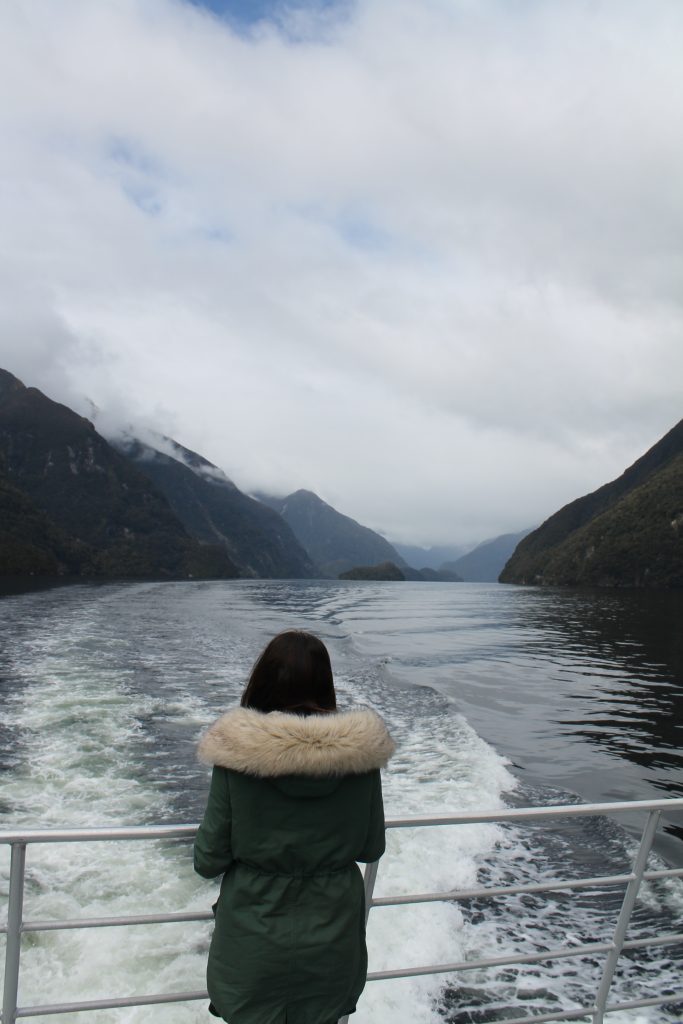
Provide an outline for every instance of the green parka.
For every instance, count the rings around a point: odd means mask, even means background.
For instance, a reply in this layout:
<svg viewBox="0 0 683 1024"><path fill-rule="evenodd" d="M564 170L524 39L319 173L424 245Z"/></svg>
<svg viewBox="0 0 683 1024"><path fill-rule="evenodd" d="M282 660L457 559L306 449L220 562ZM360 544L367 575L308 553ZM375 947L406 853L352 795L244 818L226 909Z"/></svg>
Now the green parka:
<svg viewBox="0 0 683 1024"><path fill-rule="evenodd" d="M239 708L222 716L203 737L198 748L201 759L214 766L207 808L195 842L194 869L205 878L223 875L207 969L208 991L214 1010L231 1024L329 1024L354 1010L367 976L363 879L356 861L375 862L384 853L384 820L379 770L393 753L393 743L380 716L369 710L306 716Z"/></svg>

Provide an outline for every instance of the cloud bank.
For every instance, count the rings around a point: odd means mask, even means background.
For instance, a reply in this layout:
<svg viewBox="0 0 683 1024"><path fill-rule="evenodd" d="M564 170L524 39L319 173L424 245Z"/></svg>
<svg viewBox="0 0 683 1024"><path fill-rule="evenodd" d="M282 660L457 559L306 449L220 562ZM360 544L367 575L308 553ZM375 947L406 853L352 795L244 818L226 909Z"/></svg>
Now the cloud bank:
<svg viewBox="0 0 683 1024"><path fill-rule="evenodd" d="M683 141L679 130L683 113L683 9L677 0L554 3L542 0L360 0L354 5L301 7L248 27L181 0L121 0L115 5L76 0L30 0L0 8L0 90L12 100L1 108L0 364L59 399L77 404L87 396L110 417L160 431L199 451L244 487L285 491L304 486L395 540L425 543L472 542L537 523L565 502L616 475L680 418L683 375Z"/></svg>

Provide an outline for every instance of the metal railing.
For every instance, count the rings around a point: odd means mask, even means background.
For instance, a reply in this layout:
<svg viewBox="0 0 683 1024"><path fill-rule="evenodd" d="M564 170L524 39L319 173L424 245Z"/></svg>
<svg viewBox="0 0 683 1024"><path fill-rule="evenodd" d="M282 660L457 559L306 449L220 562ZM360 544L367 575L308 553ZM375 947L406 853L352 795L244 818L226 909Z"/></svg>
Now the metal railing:
<svg viewBox="0 0 683 1024"><path fill-rule="evenodd" d="M635 859L628 873L575 879L553 879L547 882L380 897L373 897L378 864L368 864L365 871L366 916L372 908L438 901L452 901L610 886L624 886L624 895L611 940L529 953L369 972L367 981L374 981L476 970L606 954L601 979L591 1005L544 1014L507 1019L505 1024L541 1024L590 1018L593 1024L602 1024L605 1013L670 1004L683 999L683 985L679 993L608 1004L607 1000L618 959L622 951L683 942L683 933L664 934L637 940L626 940L627 929L642 880L683 877L683 869L649 870L645 869L662 810L683 810L683 799L523 808L475 814L461 813L444 816L423 816L388 820L387 829L508 822L513 823L555 818L601 816L637 811L648 812ZM176 826L0 832L0 844L11 845L11 857L7 923L0 928L7 935L1 1024L13 1024L18 1018L95 1010L192 1001L208 998L205 990L164 993L66 1003L17 1006L22 934L58 930L212 920L210 911L58 920L23 920L24 879L27 847L32 844L193 838L197 825Z"/></svg>

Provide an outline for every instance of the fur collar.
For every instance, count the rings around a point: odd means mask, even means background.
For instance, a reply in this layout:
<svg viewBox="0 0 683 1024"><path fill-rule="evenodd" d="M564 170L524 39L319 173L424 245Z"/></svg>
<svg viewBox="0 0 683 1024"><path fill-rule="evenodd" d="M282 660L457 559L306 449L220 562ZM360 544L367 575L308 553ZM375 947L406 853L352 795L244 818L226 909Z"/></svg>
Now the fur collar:
<svg viewBox="0 0 683 1024"><path fill-rule="evenodd" d="M263 778L288 775L333 776L364 773L384 766L394 751L394 744L381 717L369 709L305 716L282 712L264 713L253 709L239 707L226 713L213 724L200 740L198 750L199 760Z"/></svg>

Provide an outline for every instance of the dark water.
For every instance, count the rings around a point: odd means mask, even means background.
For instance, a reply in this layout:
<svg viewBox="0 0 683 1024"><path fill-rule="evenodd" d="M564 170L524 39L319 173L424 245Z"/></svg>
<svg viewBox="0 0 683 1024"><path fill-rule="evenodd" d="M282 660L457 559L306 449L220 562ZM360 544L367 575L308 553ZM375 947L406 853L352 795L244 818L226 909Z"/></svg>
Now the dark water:
<svg viewBox="0 0 683 1024"><path fill-rule="evenodd" d="M431 600L428 612L437 636L430 651L418 650L401 660L400 675L446 692L480 734L511 759L520 778L529 787L558 787L591 802L683 796L683 592L623 592L549 590L467 585L443 603ZM664 831L671 839L659 845L676 864L683 864L683 814L668 815ZM374 645L375 649L385 640L389 651L395 631L391 625Z"/></svg>
<svg viewBox="0 0 683 1024"><path fill-rule="evenodd" d="M206 795L206 775L193 755L197 736L213 717L237 700L250 666L266 639L282 628L295 626L316 631L330 647L341 705L371 704L385 715L400 747L384 781L389 815L495 808L513 804L644 799L683 795L682 723L683 719L683 594L529 590L489 585L262 582L81 585L7 595L0 603L0 814L5 825L64 826L198 820ZM624 871L632 859L639 818L596 818L521 828L479 826L391 833L378 880L379 893L412 892ZM607 891L375 910L370 918L371 969L443 962L593 941L611 935L621 894ZM122 943L120 929L43 935L24 955L27 999L102 998L112 992L200 986L208 937L205 927L137 929ZM115 851L100 843L97 851L32 850L27 899L33 917L189 909L211 905L213 895L190 871L186 850L133 844ZM549 1012L584 999L599 977L601 962L589 958L464 976L369 984L356 1024L449 1021L501 1020L528 1011ZM683 949L658 947L623 960L616 994L625 1000L679 990ZM633 919L632 937L682 930L683 883L671 881L648 887ZM200 1021L205 1011L193 1006L100 1015L98 1021ZM656 850L668 864L683 865L683 815L668 814ZM615 1013L614 1024L681 1021L683 1003L672 1008ZM156 872L160 856L166 865L161 886ZM63 968L46 972L46 964L59 960Z"/></svg>

